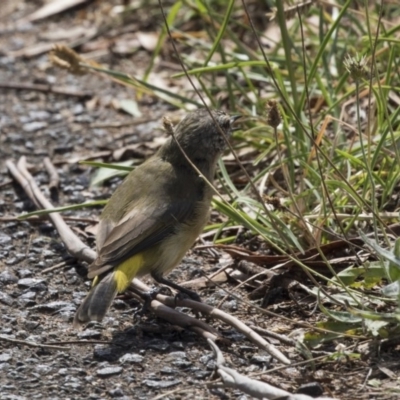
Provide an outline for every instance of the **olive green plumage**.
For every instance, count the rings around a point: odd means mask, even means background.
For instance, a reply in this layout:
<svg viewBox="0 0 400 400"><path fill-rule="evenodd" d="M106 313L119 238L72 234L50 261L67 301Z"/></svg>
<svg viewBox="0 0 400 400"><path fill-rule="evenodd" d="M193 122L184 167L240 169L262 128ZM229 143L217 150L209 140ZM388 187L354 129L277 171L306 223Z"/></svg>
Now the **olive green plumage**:
<svg viewBox="0 0 400 400"><path fill-rule="evenodd" d="M212 111L213 119L207 110L202 109L189 113L176 127L173 137L169 137L164 145L150 158L132 171L114 193L101 214L97 237L98 258L89 266L88 278L95 278L93 287L75 315L74 325L92 320L101 321L117 293L123 292L135 276L139 277L149 273L157 280L177 288L177 285L164 280L163 275L176 267L201 232L209 217L209 209L213 191L188 161L182 150L208 181L213 180L218 159L225 147L225 141L219 130L221 129L229 136L235 117L230 117L222 111Z"/></svg>

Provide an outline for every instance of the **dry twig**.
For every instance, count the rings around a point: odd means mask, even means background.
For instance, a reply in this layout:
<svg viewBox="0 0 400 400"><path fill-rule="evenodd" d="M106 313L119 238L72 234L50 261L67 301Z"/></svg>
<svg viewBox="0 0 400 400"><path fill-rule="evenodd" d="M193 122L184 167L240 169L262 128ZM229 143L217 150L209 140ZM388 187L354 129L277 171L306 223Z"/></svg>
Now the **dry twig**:
<svg viewBox="0 0 400 400"><path fill-rule="evenodd" d="M45 167L49 176L49 188L50 190L55 189L57 189L59 185L59 176L57 171L51 161L49 157L45 157L43 161Z"/></svg>
<svg viewBox="0 0 400 400"><path fill-rule="evenodd" d="M208 343L213 350L216 361L216 369L217 373L221 378L224 386L240 390L243 392L248 394L257 399L271 399L289 396L290 393L272 386L266 383L246 377L235 370L224 366L225 361L221 351L215 343L208 339Z"/></svg>
<svg viewBox="0 0 400 400"><path fill-rule="evenodd" d="M43 344L26 340L21 340L8 337L4 335L0 335L0 339L1 341L10 342L10 343L24 345L30 347L34 347L51 349L56 350L69 350L70 348L71 347L66 347L48 344Z"/></svg>
<svg viewBox="0 0 400 400"><path fill-rule="evenodd" d="M76 90L63 87L56 87L52 85L48 84L34 84L30 83L8 82L0 82L0 88L3 89L25 90L42 92L47 93L51 93L74 97L85 98L92 97L92 94L89 92L76 91Z"/></svg>
<svg viewBox="0 0 400 400"><path fill-rule="evenodd" d="M88 247L78 238L76 236L64 221L59 213L50 213L48 216L59 233L64 243L70 254L80 260L88 262L92 262L96 256L96 252ZM20 184L30 198L38 208L53 209L53 205L46 199L35 182L33 178L26 168L26 161L25 157L21 157L16 167L12 161L8 160L6 165L12 175Z"/></svg>
<svg viewBox="0 0 400 400"><path fill-rule="evenodd" d="M197 311L210 317L220 320L233 327L248 338L252 342L260 348L268 352L271 356L288 365L290 362L276 347L269 343L253 330L251 328L235 317L217 308L215 308L204 303L197 302L192 300L181 300L168 296L160 295L156 298L161 300L166 305L173 307L176 305L182 307L188 307L195 311Z"/></svg>
<svg viewBox="0 0 400 400"><path fill-rule="evenodd" d="M284 390L275 387L264 382L253 379L239 373L234 369L224 366L225 361L222 353L216 344L211 340L206 340L212 349L216 360L216 371L222 381L222 386L240 390L256 399L272 399L303 400L312 400L313 398L307 395L301 394L292 394ZM327 397L320 397L314 400L335 400ZM215 383L211 382L210 381L209 386L215 386Z"/></svg>

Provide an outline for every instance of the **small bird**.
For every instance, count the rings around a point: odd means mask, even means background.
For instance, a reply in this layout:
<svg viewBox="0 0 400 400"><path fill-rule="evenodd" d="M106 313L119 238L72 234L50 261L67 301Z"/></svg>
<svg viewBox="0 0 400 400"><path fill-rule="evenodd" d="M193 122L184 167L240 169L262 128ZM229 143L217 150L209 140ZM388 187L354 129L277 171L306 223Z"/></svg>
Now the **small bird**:
<svg viewBox="0 0 400 400"><path fill-rule="evenodd" d="M200 109L186 115L176 127L171 135L160 149L150 158L131 172L110 198L100 217L97 238L97 258L88 268L88 278L93 279L92 288L76 313L74 320L74 326L94 320L98 322L102 320L116 295L125 291L134 278L149 274L159 283L165 284L189 295L195 293L162 277L177 266L202 231L208 219L213 189L205 182L204 177L209 181L213 180L218 159L225 148L226 143L220 129L227 135L231 135L232 125L239 116L230 116L222 111L211 111ZM197 172L191 163L195 165L202 175Z"/></svg>

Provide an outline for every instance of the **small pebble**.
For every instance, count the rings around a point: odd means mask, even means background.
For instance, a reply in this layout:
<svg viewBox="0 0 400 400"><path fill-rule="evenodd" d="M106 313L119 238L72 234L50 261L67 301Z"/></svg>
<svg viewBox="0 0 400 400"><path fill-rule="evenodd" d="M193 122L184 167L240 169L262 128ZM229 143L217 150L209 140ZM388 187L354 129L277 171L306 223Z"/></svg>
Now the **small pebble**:
<svg viewBox="0 0 400 400"><path fill-rule="evenodd" d="M172 387L180 384L181 382L180 380L160 381L159 381L147 379L141 383L151 388L156 389L164 389Z"/></svg>
<svg viewBox="0 0 400 400"><path fill-rule="evenodd" d="M18 279L11 271L7 270L6 270L0 273L0 282L7 285L8 284L12 284L17 282L18 280Z"/></svg>
<svg viewBox="0 0 400 400"><path fill-rule="evenodd" d="M108 367L97 370L96 375L103 378L107 378L107 377L120 374L123 370L123 368L118 366L113 366L115 367Z"/></svg>
<svg viewBox="0 0 400 400"><path fill-rule="evenodd" d="M140 363L143 361L144 357L138 354L132 353L128 353L119 358L119 362L123 364L124 363Z"/></svg>
<svg viewBox="0 0 400 400"><path fill-rule="evenodd" d="M0 353L0 363L6 362L11 360L12 358L12 353Z"/></svg>

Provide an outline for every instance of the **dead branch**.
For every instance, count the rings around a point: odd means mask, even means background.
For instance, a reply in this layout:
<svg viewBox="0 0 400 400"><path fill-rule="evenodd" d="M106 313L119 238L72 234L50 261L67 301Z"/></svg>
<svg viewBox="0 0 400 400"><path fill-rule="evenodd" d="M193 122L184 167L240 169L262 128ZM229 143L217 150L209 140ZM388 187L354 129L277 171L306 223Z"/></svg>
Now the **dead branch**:
<svg viewBox="0 0 400 400"><path fill-rule="evenodd" d="M60 235L61 238L70 254L78 259L91 263L96 258L96 252L88 247L76 236L64 221L59 213L51 213L48 216ZM12 175L20 184L28 196L38 208L53 209L53 205L45 198L31 175L26 168L26 159L24 156L20 158L17 167L12 161L8 160L5 164Z"/></svg>
<svg viewBox="0 0 400 400"><path fill-rule="evenodd" d="M200 303L192 300L180 300L172 297L159 294L156 299L160 299L165 304L171 307L177 306L184 307L188 307L195 311L200 312L212 318L220 320L233 327L248 338L252 342L262 349L269 353L273 357L285 364L290 364L290 362L276 347L269 343L253 330L245 324L233 316L221 310L208 305L204 303Z"/></svg>
<svg viewBox="0 0 400 400"><path fill-rule="evenodd" d="M215 343L208 339L208 343L213 350L216 361L216 370L219 376L220 376L225 387L228 387L241 390L243 392L248 394L257 399L271 399L289 396L290 393L272 386L266 383L246 377L233 369L224 366L225 361L221 351Z"/></svg>
<svg viewBox="0 0 400 400"><path fill-rule="evenodd" d="M49 182L49 189L57 189L59 185L59 176L57 171L51 161L49 157L45 157L43 161L44 165L46 169L50 179Z"/></svg>
<svg viewBox="0 0 400 400"><path fill-rule="evenodd" d="M296 341L284 335L278 334L274 332L268 330L254 325L250 325L250 328L257 332L261 335L267 336L280 341L280 342L290 346L294 346L296 345Z"/></svg>
<svg viewBox="0 0 400 400"><path fill-rule="evenodd" d="M264 382L252 379L239 373L234 369L224 366L225 362L223 355L218 346L211 340L207 340L213 352L216 359L216 372L221 378L223 387L227 387L239 390L257 399L268 399L297 400L312 400L313 398L307 395L301 394L292 394L284 390L275 387ZM316 400L335 400L327 397L320 397ZM213 385L212 381L209 385Z"/></svg>
<svg viewBox="0 0 400 400"><path fill-rule="evenodd" d="M60 87L55 87L49 84L34 84L30 83L8 82L0 82L0 88L2 89L25 90L57 94L74 97L85 98L92 97L92 94L88 92L77 91L73 89L66 88Z"/></svg>
<svg viewBox="0 0 400 400"><path fill-rule="evenodd" d="M153 300L151 306L152 311L159 317L166 320L172 324L177 325L186 329L189 329L195 332L200 336L208 340L217 340L220 336L217 330L216 330L206 323L202 321L182 313L174 309L169 307L157 300Z"/></svg>
<svg viewBox="0 0 400 400"><path fill-rule="evenodd" d="M2 341L9 342L14 344L18 344L30 347L44 348L56 350L69 350L70 348L68 347L55 345L47 344L43 344L31 341L25 340L14 339L4 335L0 335L0 341Z"/></svg>

